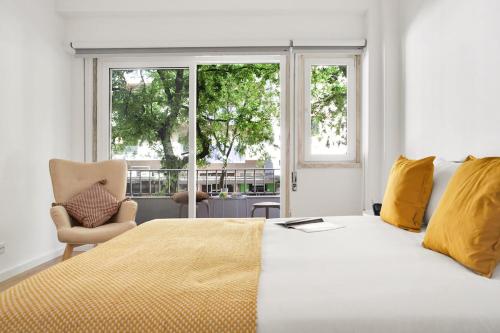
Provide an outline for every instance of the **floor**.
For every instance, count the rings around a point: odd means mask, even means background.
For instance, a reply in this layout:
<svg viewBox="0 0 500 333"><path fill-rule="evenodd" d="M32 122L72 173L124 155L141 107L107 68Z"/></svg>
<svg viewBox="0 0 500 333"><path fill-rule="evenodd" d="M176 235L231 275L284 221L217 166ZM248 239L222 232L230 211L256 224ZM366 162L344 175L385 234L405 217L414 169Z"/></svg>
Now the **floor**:
<svg viewBox="0 0 500 333"><path fill-rule="evenodd" d="M0 292L1 292L11 287L25 279L29 278L37 273L57 264L62 261L62 256L60 256L37 266L31 269L19 274L4 281L0 283ZM84 252L82 251L74 251L73 256Z"/></svg>

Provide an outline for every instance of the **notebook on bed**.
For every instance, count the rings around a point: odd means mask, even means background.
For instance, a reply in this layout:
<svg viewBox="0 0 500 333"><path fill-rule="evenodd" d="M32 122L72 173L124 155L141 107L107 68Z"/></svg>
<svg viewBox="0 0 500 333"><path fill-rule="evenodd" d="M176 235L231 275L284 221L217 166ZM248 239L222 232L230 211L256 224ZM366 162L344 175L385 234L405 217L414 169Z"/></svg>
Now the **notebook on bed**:
<svg viewBox="0 0 500 333"><path fill-rule="evenodd" d="M315 232L331 230L339 229L345 226L324 221L323 218L300 218L296 219L288 219L275 223L287 228L299 230L305 232Z"/></svg>

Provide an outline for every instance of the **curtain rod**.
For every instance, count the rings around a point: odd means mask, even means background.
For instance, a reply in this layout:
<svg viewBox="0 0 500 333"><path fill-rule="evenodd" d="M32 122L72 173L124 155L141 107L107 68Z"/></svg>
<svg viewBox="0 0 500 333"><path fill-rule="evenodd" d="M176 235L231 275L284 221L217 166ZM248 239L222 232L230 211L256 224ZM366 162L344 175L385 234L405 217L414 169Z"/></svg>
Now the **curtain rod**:
<svg viewBox="0 0 500 333"><path fill-rule="evenodd" d="M366 45L366 40L317 41L296 41L290 40L285 43L280 41L261 43L256 42L236 43L224 45L220 45L220 42L209 43L205 42L199 45L184 43L172 43L167 46L157 43L137 43L133 45L124 42L112 43L99 43L71 42L70 45L76 55L131 54L189 53L222 53L233 52L237 53L242 52L287 52L292 45L296 49L363 49Z"/></svg>

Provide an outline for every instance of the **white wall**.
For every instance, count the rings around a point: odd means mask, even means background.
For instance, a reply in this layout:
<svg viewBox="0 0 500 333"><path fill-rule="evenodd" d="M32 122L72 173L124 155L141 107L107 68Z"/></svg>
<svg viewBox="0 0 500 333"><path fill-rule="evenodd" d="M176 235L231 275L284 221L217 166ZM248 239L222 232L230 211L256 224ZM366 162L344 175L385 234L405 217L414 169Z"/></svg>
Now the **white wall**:
<svg viewBox="0 0 500 333"><path fill-rule="evenodd" d="M498 18L500 11L500 2L496 0L412 0L404 2L403 10L404 22L402 39L403 43L404 99L404 150L410 157L419 157L434 154L450 160L463 159L468 153L480 156L500 154L500 109L498 100L500 71L500 22Z"/></svg>
<svg viewBox="0 0 500 333"><path fill-rule="evenodd" d="M364 208L370 208L372 203L380 202L381 192L381 178L380 180L383 145L383 99L382 101L383 87L382 49L383 39L381 21L381 1L374 0L372 9L367 14L367 34L368 44L363 62L363 68L362 121L363 131L362 144L363 160L362 158L364 175L363 180L363 200Z"/></svg>
<svg viewBox="0 0 500 333"><path fill-rule="evenodd" d="M353 215L360 214L362 210L362 168L340 168L318 169L298 169L298 192L292 192L291 198L291 210L293 216L320 216L343 215Z"/></svg>
<svg viewBox="0 0 500 333"><path fill-rule="evenodd" d="M382 48L383 91L383 147L381 168L381 188L385 190L385 186L389 172L394 162L402 152L403 148L401 138L403 134L401 126L402 117L401 98L402 91L401 86L402 81L401 64L401 35L400 0L384 0L381 7L382 25L381 26L383 39Z"/></svg>
<svg viewBox="0 0 500 333"><path fill-rule="evenodd" d="M149 14L129 15L121 13L116 14L84 15L71 16L67 18L67 42L91 42L106 46L106 42L117 42L132 45L136 42L144 43L151 42L167 44L176 42L212 44L221 41L226 43L235 42L248 42L299 39L317 40L332 39L352 39L365 37L363 15L359 13L337 13L327 12L305 13L293 12L283 14L279 13L259 14L236 12L230 14L217 12L210 12L203 15L198 13L160 14Z"/></svg>
<svg viewBox="0 0 500 333"><path fill-rule="evenodd" d="M0 280L47 259L59 253L61 246L56 237L55 229L49 216L50 205L53 200L48 168L48 159L56 157L67 158L71 157L70 70L70 56L66 53L63 41L63 22L55 15L53 0L6 0L1 2L0 15L0 72L2 76L0 83L0 109L1 113L0 130L0 181L1 187L0 210L0 242L6 241L6 252L0 255Z"/></svg>

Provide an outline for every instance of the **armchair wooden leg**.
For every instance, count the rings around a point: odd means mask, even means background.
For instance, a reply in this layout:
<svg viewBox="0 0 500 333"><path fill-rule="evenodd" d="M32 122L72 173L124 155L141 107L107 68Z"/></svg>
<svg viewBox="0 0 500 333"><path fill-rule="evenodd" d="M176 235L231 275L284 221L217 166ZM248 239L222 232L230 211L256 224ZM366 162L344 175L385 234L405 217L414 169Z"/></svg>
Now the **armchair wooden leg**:
<svg viewBox="0 0 500 333"><path fill-rule="evenodd" d="M67 244L63 255L62 261L64 261L72 257L73 250L75 246L71 244Z"/></svg>

